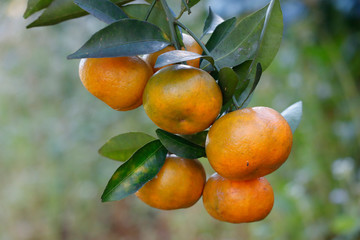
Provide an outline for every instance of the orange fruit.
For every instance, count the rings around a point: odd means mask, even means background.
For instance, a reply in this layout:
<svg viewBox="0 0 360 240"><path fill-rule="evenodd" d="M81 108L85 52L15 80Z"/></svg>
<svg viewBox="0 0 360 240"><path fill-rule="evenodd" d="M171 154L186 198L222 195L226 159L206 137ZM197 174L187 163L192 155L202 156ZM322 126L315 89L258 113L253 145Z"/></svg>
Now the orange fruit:
<svg viewBox="0 0 360 240"><path fill-rule="evenodd" d="M101 58L90 58L81 60L79 66L79 72L80 78L83 84L88 91L114 109L121 111L125 111L134 109L138 107L142 104L142 99L143 91L148 80L153 74L151 67L145 62L137 56L133 56L129 57Z"/></svg>
<svg viewBox="0 0 360 240"><path fill-rule="evenodd" d="M288 122L283 118L281 114L271 108L263 107L255 107L242 109L226 114L214 123L209 132L206 141L206 153L209 161L214 170L222 176L226 178L242 180L252 179L264 176L278 169L286 160L290 153L292 145L292 133Z"/></svg>
<svg viewBox="0 0 360 240"><path fill-rule="evenodd" d="M220 112L222 105L222 94L220 88L210 74L200 69L185 65L172 65L162 69L153 75L148 82L144 91L143 99L143 103L145 111L151 120L159 127L169 132L177 134L193 134L201 131L209 127L214 121Z"/></svg>
<svg viewBox="0 0 360 240"><path fill-rule="evenodd" d="M145 61L153 68L153 72L155 73L159 70L167 66L164 66L159 68L155 68L156 61L158 57L159 56L164 53L167 52L175 50L175 47L173 46L167 46L161 50L151 54L144 55L143 57L144 61Z"/></svg>
<svg viewBox="0 0 360 240"><path fill-rule="evenodd" d="M201 196L206 180L206 176L204 168L197 159L188 159L182 158L172 155L167 157L163 166L157 175L136 192L137 197L147 204L155 208L166 210L185 208L189 207L196 203Z"/></svg>
<svg viewBox="0 0 360 240"><path fill-rule="evenodd" d="M189 35L186 34L182 34L183 38L183 42L185 47L181 49L185 50L199 54L202 54L203 50L199 44ZM185 62L189 65L194 67L199 68L200 64L200 58L192 60Z"/></svg>
<svg viewBox="0 0 360 240"><path fill-rule="evenodd" d="M195 53L202 54L203 51L201 47L191 36L186 34L182 34L183 40L183 41L185 48L183 46L181 50L185 50L190 51ZM145 61L148 62L153 69L154 73L161 69L165 67L166 66L159 68L154 68L157 59L159 55L163 54L163 53L175 50L175 46L168 46L163 49L154 53L145 55L144 58ZM200 63L200 59L193 59L195 60L190 60L186 62L189 65L194 67L199 68Z"/></svg>
<svg viewBox="0 0 360 240"><path fill-rule="evenodd" d="M264 219L269 214L272 209L274 201L274 194L270 183L263 177L245 181L226 179L216 173L208 179L203 192L203 203L205 208L210 215L216 219L227 222L234 223L241 223L258 221Z"/></svg>

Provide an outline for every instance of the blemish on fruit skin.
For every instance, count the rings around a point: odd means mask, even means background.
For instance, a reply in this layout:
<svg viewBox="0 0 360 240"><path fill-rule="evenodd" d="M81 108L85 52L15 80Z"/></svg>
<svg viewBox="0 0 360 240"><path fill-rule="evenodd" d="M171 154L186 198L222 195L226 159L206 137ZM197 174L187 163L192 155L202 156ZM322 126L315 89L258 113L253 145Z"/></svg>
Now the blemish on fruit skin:
<svg viewBox="0 0 360 240"><path fill-rule="evenodd" d="M249 166L249 163L248 160L246 166Z"/></svg>

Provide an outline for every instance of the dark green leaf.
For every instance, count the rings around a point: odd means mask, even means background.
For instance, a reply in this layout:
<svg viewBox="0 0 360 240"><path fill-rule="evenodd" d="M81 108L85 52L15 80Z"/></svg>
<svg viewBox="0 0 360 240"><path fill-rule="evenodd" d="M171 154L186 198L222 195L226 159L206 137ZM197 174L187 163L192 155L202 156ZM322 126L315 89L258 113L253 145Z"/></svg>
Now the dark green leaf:
<svg viewBox="0 0 360 240"><path fill-rule="evenodd" d="M183 138L184 138L189 141L195 144L200 146L205 147L205 143L208 132L209 131L203 131L198 133L190 135L179 135Z"/></svg>
<svg viewBox="0 0 360 240"><path fill-rule="evenodd" d="M116 21L124 18L128 18L128 17L122 9L112 2L108 0L74 0L74 3L78 5L80 7L100 20L105 22L106 23L110 24Z"/></svg>
<svg viewBox="0 0 360 240"><path fill-rule="evenodd" d="M252 61L247 61L243 63L233 68L233 69L239 77L241 80L238 84L234 96L236 100L240 103L243 102L248 95L251 89L252 88L248 87L250 82L250 79L255 79L255 73L251 73L249 76L249 69L251 65Z"/></svg>
<svg viewBox="0 0 360 240"><path fill-rule="evenodd" d="M115 160L120 161L124 161L128 160L135 151L149 142L155 140L155 138L151 136L144 133L138 132L131 132L129 133L121 134L114 137L110 139L99 149L99 153L103 156Z"/></svg>
<svg viewBox="0 0 360 240"><path fill-rule="evenodd" d="M88 13L75 4L72 0L54 0L48 7L41 15L41 16L29 25L26 27L29 28L43 26L52 25L71 19L77 18L88 14ZM132 1L134 0L112 0L112 2L121 5Z"/></svg>
<svg viewBox="0 0 360 240"><path fill-rule="evenodd" d="M239 107L242 100L243 102L247 95L248 94L244 93L248 86L250 82L250 80L247 76L248 70L250 66L251 62L252 61L247 61L237 66L232 69L233 70L232 74L230 70L224 70L231 74L232 76L234 72L235 73L237 77L237 83L234 88L231 97L227 100L229 101L224 102L220 115L229 111L230 111L233 106L235 100ZM219 79L219 85L221 85L223 81ZM232 85L227 88L231 89ZM227 76L222 76L222 78L226 77ZM234 80L233 81L235 80L235 76L233 76ZM231 92L227 95L230 96ZM231 83L229 84L233 83L235 82L229 82ZM223 69L227 69L229 68L225 68Z"/></svg>
<svg viewBox="0 0 360 240"><path fill-rule="evenodd" d="M220 68L227 66L228 67L232 67L240 64L247 60L251 60L257 57L256 61L261 63L264 70L268 67L278 50L281 40L283 28L282 19L282 15L279 0L272 0L270 4L258 11L244 18L237 21L234 28L224 37L220 41L211 51L211 55L213 56L215 61Z"/></svg>
<svg viewBox="0 0 360 240"><path fill-rule="evenodd" d="M205 55L201 55L193 52L182 50L174 50L162 54L158 57L155 66L155 68L159 68L171 64L183 62L199 58L203 58L213 64L214 63L213 58Z"/></svg>
<svg viewBox="0 0 360 240"><path fill-rule="evenodd" d="M225 114L229 112L233 106L234 106L232 101L228 101L227 103L223 104L222 108L221 109L220 113L217 118L218 119L224 115Z"/></svg>
<svg viewBox="0 0 360 240"><path fill-rule="evenodd" d="M258 51L256 57L256 61L261 63L263 71L269 66L276 55L280 46L282 38L283 30L283 18L280 4L279 0L272 0L270 3L266 13L264 26L262 30L260 42Z"/></svg>
<svg viewBox="0 0 360 240"><path fill-rule="evenodd" d="M150 23L133 19L122 19L104 28L96 33L76 52L68 56L68 59L83 58L119 57L122 56L131 56L152 53L160 50L170 44L170 43L165 34L156 26Z"/></svg>
<svg viewBox="0 0 360 240"><path fill-rule="evenodd" d="M218 15L214 13L211 9L211 7L209 7L209 13L205 21L205 22L203 30L203 36L207 34L209 34L213 33L216 27L223 22L224 22L223 18L222 18Z"/></svg>
<svg viewBox="0 0 360 240"><path fill-rule="evenodd" d="M219 79L219 72L217 71L211 71L210 74L214 79Z"/></svg>
<svg viewBox="0 0 360 240"><path fill-rule="evenodd" d="M299 125L302 117L302 101L298 101L300 102L297 102L287 108L281 113L284 118L286 119L290 126L293 133L294 133L296 129Z"/></svg>
<svg viewBox="0 0 360 240"><path fill-rule="evenodd" d="M238 76L233 70L234 69L227 67L223 67L225 68L220 69L219 76L219 81L218 83L222 92L223 96L223 105L224 105L229 101L231 100L234 93L235 93L236 87L238 84L238 83L240 80Z"/></svg>
<svg viewBox="0 0 360 240"><path fill-rule="evenodd" d="M245 61L245 62L237 66L233 67L233 69L242 81L243 80L244 80L249 77L248 75L250 66L252 62L252 61L248 60L250 61Z"/></svg>
<svg viewBox="0 0 360 240"><path fill-rule="evenodd" d="M236 18L234 17L224 21L224 22L218 25L215 29L213 33L206 44L206 48L210 51L212 51L228 34L235 28Z"/></svg>
<svg viewBox="0 0 360 240"><path fill-rule="evenodd" d="M250 82L250 80L248 79L244 79L246 80L241 80L239 83L235 92L237 93L235 94L241 95L245 90L248 86Z"/></svg>
<svg viewBox="0 0 360 240"><path fill-rule="evenodd" d="M162 144L172 153L173 153L178 156L191 159L195 159L197 158L206 156L205 149L204 147L200 146L189 141L179 136L165 131L161 129L157 129L156 132Z"/></svg>
<svg viewBox="0 0 360 240"><path fill-rule="evenodd" d="M189 8L193 7L195 5L199 2L201 1L199 0L186 0L187 3ZM182 7L184 7L184 5L182 2Z"/></svg>
<svg viewBox="0 0 360 240"><path fill-rule="evenodd" d="M241 102L241 107L246 107L249 103L252 96L252 94L256 88L260 80L262 73L262 67L260 63L258 63L256 67L256 69L255 76L253 81L250 81L253 83L251 88L244 91L243 92L239 98L237 100L240 104Z"/></svg>
<svg viewBox="0 0 360 240"><path fill-rule="evenodd" d="M261 74L264 69L260 63L270 64L277 51L279 46L276 47L276 43L280 44L281 40L283 26L281 9L278 0L272 0L269 5L265 16L264 25L258 42L259 44L257 48L253 59L250 65L248 61L234 68L238 75L245 76L246 79L250 79L253 84L251 89L247 89L240 94L240 96L236 90L236 97L237 102L242 103L240 107L246 107L249 103L252 97L252 93L255 89L260 79ZM271 59L266 58L269 56L262 56L265 50L271 57ZM281 24L274 28L269 27L272 22L275 26L277 23ZM273 43L275 47L269 46L269 42ZM256 63L256 69L252 68ZM275 52L271 52L271 51L275 49Z"/></svg>
<svg viewBox="0 0 360 240"><path fill-rule="evenodd" d="M131 158L117 169L109 181L103 193L101 198L103 202L121 200L129 195L134 193L139 189L147 182L153 178L159 172L165 161L167 152L166 148L165 148L158 139L147 144L133 154Z"/></svg>
<svg viewBox="0 0 360 240"><path fill-rule="evenodd" d="M265 17L267 7L264 8L240 20L237 20L235 26L230 33L227 34L211 52L212 55L220 68L225 67L232 67L240 64L245 61L253 58L257 49L258 44L257 43L260 37Z"/></svg>
<svg viewBox="0 0 360 240"><path fill-rule="evenodd" d="M170 33L169 24L166 17L165 13L161 5L157 3L154 7L147 21L157 26L165 32L167 36L170 36ZM123 6L122 8L127 15L131 18L137 19L140 20L144 20L148 10L149 6L150 5L144 4L130 4L132 5Z"/></svg>
<svg viewBox="0 0 360 240"><path fill-rule="evenodd" d="M26 10L23 16L25 18L27 18L36 12L41 10L49 6L53 0L28 0L28 2Z"/></svg>

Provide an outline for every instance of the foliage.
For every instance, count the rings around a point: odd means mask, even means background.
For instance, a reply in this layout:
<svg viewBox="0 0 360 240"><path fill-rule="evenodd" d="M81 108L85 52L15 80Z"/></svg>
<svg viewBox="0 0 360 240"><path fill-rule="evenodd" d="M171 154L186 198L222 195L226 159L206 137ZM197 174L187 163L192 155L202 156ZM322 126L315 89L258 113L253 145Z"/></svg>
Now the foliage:
<svg viewBox="0 0 360 240"><path fill-rule="evenodd" d="M211 35L205 47L193 32L178 20L185 9L190 13L190 8L200 1L182 1L182 11L178 18L174 18L173 13L165 1L154 1L151 5L136 5L121 6L129 1L113 1L89 0L59 1L55 0L51 3L39 2L29 1L28 8L24 15L27 17L42 8L46 8L42 15L28 27L48 25L75 18L85 14L84 10L108 25L93 35L79 50L68 56L69 59L115 57L148 54L158 51L169 45L174 45L178 50L181 42L178 32L179 26L189 33L200 45L204 51L204 56L192 52L176 50L161 54L155 66L160 67L170 64L201 58L208 61L202 61L202 69L211 70L211 74L219 77L218 81L224 97L223 106L221 114L244 107L248 104L264 70L268 67L279 49L283 30L282 14L279 0L272 0L268 5L244 18L231 18L225 21L210 9L204 24L202 36ZM102 197L103 201L119 200L133 193L149 180L154 177L161 167L167 150L184 158L197 158L205 156L205 150L202 143L198 145L180 136L158 129L156 133L160 140L148 143L152 138L146 135L144 139L139 141L140 133L130 133L117 136L108 141L98 152L104 156L120 161L128 160L114 173L107 186ZM287 108L284 116L289 120L294 131L300 120L302 112L297 107ZM151 14L156 14L158 21L150 20Z"/></svg>
<svg viewBox="0 0 360 240"><path fill-rule="evenodd" d="M10 15L9 8L20 1L5 1L0 10L2 18L0 25L3 29L13 29L0 39L1 66L0 71L2 81L0 104L2 110L0 139L2 166L0 179L5 183L0 194L2 201L1 234L4 239L58 239L65 236L71 239L118 239L118 234L128 239L171 239L175 237L181 239L311 239L358 239L359 220L358 193L359 180L357 176L359 157L356 122L356 110L359 105L359 86L356 80L359 76L358 45L359 23L354 10L338 9L336 1L281 1L286 25L281 50L263 76L249 106L270 105L280 111L299 99L303 99L305 117L294 135L294 148L288 162L270 179L276 193L276 210L264 221L252 224L234 225L216 222L205 214L201 204L177 214L170 214L149 208L130 197L117 204L93 204L100 199L99 193L119 163L115 161L107 161L93 153L109 137L130 129L154 134L156 127L149 123L140 109L124 114L106 108L94 98L89 97L78 81L74 61L64 61L65 56L104 24L89 17L79 19L74 25L70 21L54 28L25 31L20 16ZM194 25L205 18L207 7L203 7L203 12L194 15L195 20L184 20L196 32L201 33L202 26ZM222 11L214 6L213 10L224 17L233 14L234 5L230 6L227 0ZM244 0L242 6L258 6L257 2ZM356 87L343 88L354 82ZM201 159L202 163L211 171L205 160ZM199 4L205 6L207 2L203 0ZM245 15L246 10L237 15Z"/></svg>

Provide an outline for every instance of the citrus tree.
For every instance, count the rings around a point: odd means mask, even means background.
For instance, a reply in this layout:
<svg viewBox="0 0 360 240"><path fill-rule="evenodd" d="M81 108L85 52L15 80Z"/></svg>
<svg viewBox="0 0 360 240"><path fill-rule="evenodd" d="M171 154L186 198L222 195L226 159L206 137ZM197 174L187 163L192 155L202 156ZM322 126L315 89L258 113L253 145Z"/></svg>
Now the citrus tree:
<svg viewBox="0 0 360 240"><path fill-rule="evenodd" d="M24 18L42 10L41 14L28 28L51 25L90 14L108 25L97 32L75 52L69 55L67 59L81 59L79 67L80 79L88 91L114 109L120 111L128 111L143 105L147 115L160 128L156 130L157 138L140 132L123 133L108 140L99 150L100 155L123 163L111 177L101 197L103 202L120 200L134 193L150 206L162 209L173 209L190 207L203 195L204 206L211 216L220 220L234 223L258 221L266 217L272 209L274 198L271 184L263 177L279 168L289 156L292 145L292 134L299 124L302 113L302 102L297 102L280 113L268 107L247 108L264 71L269 67L280 46L283 29L282 11L279 0L272 0L261 9L243 18L223 19L209 8L208 16L204 20L202 36L196 36L180 19L184 13L191 14L191 8L201 0L179 0L180 10L176 15L165 0L156 0L140 3L129 0L29 0ZM204 169L197 158L206 157L216 172L207 182Z"/></svg>

